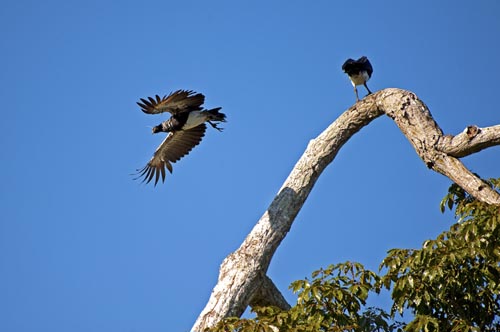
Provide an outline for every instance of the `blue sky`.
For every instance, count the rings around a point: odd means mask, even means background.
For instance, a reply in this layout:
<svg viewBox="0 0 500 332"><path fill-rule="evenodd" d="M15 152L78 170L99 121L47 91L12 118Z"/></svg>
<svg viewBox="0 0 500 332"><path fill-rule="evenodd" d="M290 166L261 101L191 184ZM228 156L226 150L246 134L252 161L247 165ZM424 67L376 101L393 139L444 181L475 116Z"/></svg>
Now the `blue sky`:
<svg viewBox="0 0 500 332"><path fill-rule="evenodd" d="M356 101L350 82L340 68L345 59L368 55L375 70L369 85L373 92L393 86L415 92L428 106L445 133L457 134L468 125L489 126L500 123L497 101L500 51L500 5L498 1L421 1L417 4L400 1L183 1L20 1L4 1L0 15L1 58L0 93L4 113L0 126L1 171L0 202L0 330L14 332L188 331L204 306L217 279L219 265L227 255L236 249L263 213L309 142ZM427 169L389 117L380 117L352 138L322 175L270 265L269 274L291 303L295 299L287 288L291 281L303 278L319 267L347 260L358 261L375 270L388 249L396 247L415 247L449 227L453 220L452 213L440 214L438 206L451 181ZM209 128L202 144L174 166L174 174L156 188L132 180L131 172L145 165L163 137L151 134L150 128L166 118L143 114L135 102L149 95L166 94L177 89L191 89L206 94L206 107L222 106L229 119L222 134ZM499 177L500 151L497 146L463 160L468 167L484 177Z"/></svg>

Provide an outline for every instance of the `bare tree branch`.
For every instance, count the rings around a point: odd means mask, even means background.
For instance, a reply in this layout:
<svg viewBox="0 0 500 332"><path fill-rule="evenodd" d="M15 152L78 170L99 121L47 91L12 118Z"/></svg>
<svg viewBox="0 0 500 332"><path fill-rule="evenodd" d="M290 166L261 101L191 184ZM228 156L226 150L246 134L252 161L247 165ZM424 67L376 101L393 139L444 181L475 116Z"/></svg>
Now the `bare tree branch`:
<svg viewBox="0 0 500 332"><path fill-rule="evenodd" d="M253 294L249 304L252 308L259 307L270 306L274 306L279 308L283 310L287 310L291 308L291 307L278 289L274 284L270 278L262 274L260 287L258 287L257 292Z"/></svg>
<svg viewBox="0 0 500 332"><path fill-rule="evenodd" d="M463 132L455 136L448 135L444 136L440 139L436 148L441 151L453 157L460 158L480 151L486 148L500 145L500 125L490 127L482 128L473 125L467 127Z"/></svg>
<svg viewBox="0 0 500 332"><path fill-rule="evenodd" d="M455 155L470 154L472 148L480 150L488 146L498 145L498 138L489 143L475 144L444 144L443 134L441 129L433 119L426 105L413 93L397 89L386 89L377 93L377 102L387 115L392 118L414 147L420 157L428 167L446 176L456 183L466 191L477 199L490 204L500 205L500 195L488 186L464 166L458 159L443 152L450 145Z"/></svg>
<svg viewBox="0 0 500 332"><path fill-rule="evenodd" d="M239 248L225 259L220 268L219 279L206 306L193 326L192 331L201 331L212 326L224 317L235 316L239 317L250 303L259 303L261 295L266 293L260 288L267 284L265 276L271 260L277 248L289 230L296 216L305 202L316 181L323 171L333 160L342 146L359 130L384 113L394 120L403 133L409 140L418 154L428 167L448 177L476 198L487 203L500 205L500 195L486 185L466 168L456 157L469 154L487 147L500 144L498 138L499 126L483 129L464 145L462 133L453 139L444 138L442 131L434 120L425 104L413 93L398 89L386 89L368 96L347 110L316 138L310 141L305 151L280 189L273 201ZM272 292L274 297L279 290L275 288ZM278 303L271 299L269 303Z"/></svg>

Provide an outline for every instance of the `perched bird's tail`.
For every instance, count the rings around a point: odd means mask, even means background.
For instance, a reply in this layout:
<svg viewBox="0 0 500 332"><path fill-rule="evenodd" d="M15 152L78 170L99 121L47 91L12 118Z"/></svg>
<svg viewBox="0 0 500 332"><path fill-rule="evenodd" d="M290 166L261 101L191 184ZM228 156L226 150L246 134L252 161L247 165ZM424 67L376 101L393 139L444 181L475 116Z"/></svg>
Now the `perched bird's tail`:
<svg viewBox="0 0 500 332"><path fill-rule="evenodd" d="M223 131L223 128L218 127L216 123L213 122L226 122L226 115L218 111L222 108L221 107L217 107L209 110L204 110L203 113L208 116L207 117L207 122L215 129L219 131Z"/></svg>

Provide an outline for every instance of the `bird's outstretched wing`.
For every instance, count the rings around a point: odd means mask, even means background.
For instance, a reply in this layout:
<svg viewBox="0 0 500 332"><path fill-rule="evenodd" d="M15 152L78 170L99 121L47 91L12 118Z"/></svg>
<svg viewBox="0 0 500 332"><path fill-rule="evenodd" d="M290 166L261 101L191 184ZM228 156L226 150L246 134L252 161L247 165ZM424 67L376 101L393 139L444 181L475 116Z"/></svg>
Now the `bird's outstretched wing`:
<svg viewBox="0 0 500 332"><path fill-rule="evenodd" d="M149 114L157 114L165 112L168 112L172 114L176 114L187 111L193 111L202 109L201 105L203 104L205 98L203 94L195 92L191 90L178 90L166 96L162 97L158 95L154 97L149 97L146 99L141 98L139 103L137 102L143 112Z"/></svg>
<svg viewBox="0 0 500 332"><path fill-rule="evenodd" d="M206 130L206 126L203 122L203 124L187 130L176 131L169 134L157 149L151 159L146 166L138 171L138 178L143 177L143 182L149 183L155 177L155 187L158 182L161 174L162 182L164 182L166 173L165 169L166 167L171 174L173 170L172 164L179 160L186 155L197 145L201 142Z"/></svg>

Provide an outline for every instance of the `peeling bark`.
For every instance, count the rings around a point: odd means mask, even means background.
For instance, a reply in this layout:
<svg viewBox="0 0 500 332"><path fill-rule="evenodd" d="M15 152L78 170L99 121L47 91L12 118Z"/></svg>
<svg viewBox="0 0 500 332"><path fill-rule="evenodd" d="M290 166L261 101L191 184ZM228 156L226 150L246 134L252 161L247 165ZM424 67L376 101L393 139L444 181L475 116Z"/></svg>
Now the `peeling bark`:
<svg viewBox="0 0 500 332"><path fill-rule="evenodd" d="M346 111L316 138L310 141L304 153L294 167L273 201L239 248L225 259L220 268L219 279L206 306L193 326L192 331L202 331L226 317L241 315L248 305L274 305L286 310L289 306L266 274L272 257L277 248L290 229L293 222L321 173L333 160L342 146L357 132L376 118L384 114L392 118L413 146L420 157L429 168L448 177L477 199L490 204L500 205L500 195L489 187L465 167L457 158L471 154L492 146L500 145L500 125L486 128L471 126L462 133L455 136L444 136L442 130L433 119L426 105L412 92L393 88L383 90L366 97Z"/></svg>

